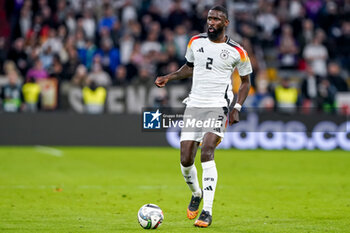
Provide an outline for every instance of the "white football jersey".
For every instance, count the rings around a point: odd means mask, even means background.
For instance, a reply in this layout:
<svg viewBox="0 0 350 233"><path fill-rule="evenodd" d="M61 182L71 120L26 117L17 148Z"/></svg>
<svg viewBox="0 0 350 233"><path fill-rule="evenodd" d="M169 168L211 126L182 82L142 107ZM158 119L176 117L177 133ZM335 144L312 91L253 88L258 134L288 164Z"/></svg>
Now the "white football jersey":
<svg viewBox="0 0 350 233"><path fill-rule="evenodd" d="M189 96L184 101L188 107L228 107L231 103L233 99L231 76L236 67L240 76L244 76L252 73L252 67L248 56L245 50L237 43L232 40L228 37L226 41L222 43L215 43L210 41L206 33L204 33L196 36L192 37L188 44L185 58L186 56L187 61L194 64L192 86Z"/></svg>

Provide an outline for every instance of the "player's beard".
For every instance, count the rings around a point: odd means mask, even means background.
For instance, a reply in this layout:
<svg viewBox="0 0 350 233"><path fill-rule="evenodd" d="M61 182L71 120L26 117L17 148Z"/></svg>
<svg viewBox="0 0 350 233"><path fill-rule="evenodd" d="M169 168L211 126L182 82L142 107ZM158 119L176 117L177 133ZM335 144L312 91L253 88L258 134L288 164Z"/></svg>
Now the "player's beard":
<svg viewBox="0 0 350 233"><path fill-rule="evenodd" d="M213 28L213 32L209 32L209 28L207 29L207 33L210 40L215 41L216 41L223 31L225 29L222 27L217 29Z"/></svg>

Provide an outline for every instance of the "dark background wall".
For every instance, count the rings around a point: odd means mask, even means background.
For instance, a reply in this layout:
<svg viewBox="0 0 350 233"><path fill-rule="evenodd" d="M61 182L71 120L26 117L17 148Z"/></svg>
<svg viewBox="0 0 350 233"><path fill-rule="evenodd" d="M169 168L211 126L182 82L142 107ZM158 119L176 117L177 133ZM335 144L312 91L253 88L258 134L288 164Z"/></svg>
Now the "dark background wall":
<svg viewBox="0 0 350 233"><path fill-rule="evenodd" d="M166 140L165 133L159 132L146 133L141 131L142 124L141 119L141 115L92 115L68 113L56 113L16 114L0 114L0 145L73 145L96 146L169 146Z"/></svg>
<svg viewBox="0 0 350 233"><path fill-rule="evenodd" d="M179 128L172 131L142 131L142 114L114 114L92 115L62 112L43 112L34 114L24 113L14 114L0 113L0 145L19 145L86 146L172 146L178 148L180 143ZM258 148L269 149L315 149L328 150L338 148L350 151L350 122L347 117L328 114L318 114L304 115L298 114L254 113L242 113L240 117L240 124L228 127L223 141L220 145L220 148L254 149Z"/></svg>

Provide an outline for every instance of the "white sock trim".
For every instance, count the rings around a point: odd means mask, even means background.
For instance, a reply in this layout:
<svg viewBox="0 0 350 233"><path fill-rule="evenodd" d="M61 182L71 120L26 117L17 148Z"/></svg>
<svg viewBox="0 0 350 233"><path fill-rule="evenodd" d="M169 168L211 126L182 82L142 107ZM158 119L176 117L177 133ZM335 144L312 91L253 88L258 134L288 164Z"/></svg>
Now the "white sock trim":
<svg viewBox="0 0 350 233"><path fill-rule="evenodd" d="M200 187L199 184L197 173L197 170L195 164L190 165L192 166L185 167L180 163L182 173L188 186L192 192L192 193L195 197L199 197L202 196L202 192Z"/></svg>
<svg viewBox="0 0 350 233"><path fill-rule="evenodd" d="M194 164L190 165L192 166L184 167L180 162L180 164L182 171L187 173L188 174L191 169L196 165Z"/></svg>
<svg viewBox="0 0 350 233"><path fill-rule="evenodd" d="M215 167L216 165L214 160L209 161L200 163L202 164L202 168L204 169L208 169L212 167Z"/></svg>

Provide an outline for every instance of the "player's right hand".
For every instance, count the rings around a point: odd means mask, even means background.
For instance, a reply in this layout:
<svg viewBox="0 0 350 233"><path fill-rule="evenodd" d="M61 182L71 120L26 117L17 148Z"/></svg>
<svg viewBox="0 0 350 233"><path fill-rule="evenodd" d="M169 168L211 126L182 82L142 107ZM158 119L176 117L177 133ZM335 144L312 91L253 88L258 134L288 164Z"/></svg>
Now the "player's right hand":
<svg viewBox="0 0 350 233"><path fill-rule="evenodd" d="M165 86L168 81L169 80L167 76L160 76L158 77L157 77L155 81L155 85L160 88Z"/></svg>
<svg viewBox="0 0 350 233"><path fill-rule="evenodd" d="M229 114L229 125L231 125L235 124L239 122L239 111L237 109L233 109Z"/></svg>

